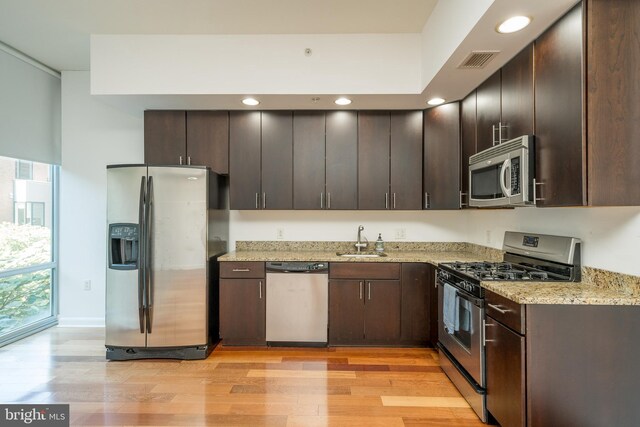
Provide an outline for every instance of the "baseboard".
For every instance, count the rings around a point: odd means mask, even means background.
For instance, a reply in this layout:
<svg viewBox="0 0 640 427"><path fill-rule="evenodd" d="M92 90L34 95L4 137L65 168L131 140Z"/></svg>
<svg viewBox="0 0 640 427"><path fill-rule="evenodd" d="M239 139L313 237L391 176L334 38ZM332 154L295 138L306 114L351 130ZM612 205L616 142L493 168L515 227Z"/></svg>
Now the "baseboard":
<svg viewBox="0 0 640 427"><path fill-rule="evenodd" d="M58 327L105 327L105 321L104 317L72 317L58 316Z"/></svg>

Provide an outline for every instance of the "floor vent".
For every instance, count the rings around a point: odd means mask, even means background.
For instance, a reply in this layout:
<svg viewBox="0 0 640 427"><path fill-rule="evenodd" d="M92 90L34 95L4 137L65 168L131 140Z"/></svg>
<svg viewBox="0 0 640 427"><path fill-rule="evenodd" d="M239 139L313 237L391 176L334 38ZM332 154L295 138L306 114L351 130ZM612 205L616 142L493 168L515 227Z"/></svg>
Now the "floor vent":
<svg viewBox="0 0 640 427"><path fill-rule="evenodd" d="M472 51L461 63L458 68L465 69L481 69L500 52L498 51Z"/></svg>

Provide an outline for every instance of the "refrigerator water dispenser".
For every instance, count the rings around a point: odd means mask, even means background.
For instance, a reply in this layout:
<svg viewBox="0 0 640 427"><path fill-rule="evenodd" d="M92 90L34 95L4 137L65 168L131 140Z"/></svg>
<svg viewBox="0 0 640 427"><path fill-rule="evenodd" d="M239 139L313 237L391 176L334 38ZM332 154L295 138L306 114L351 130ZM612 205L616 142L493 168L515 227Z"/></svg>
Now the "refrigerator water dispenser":
<svg viewBox="0 0 640 427"><path fill-rule="evenodd" d="M138 224L125 223L109 224L109 247L110 252L109 263L109 268L117 270L133 270L137 269L139 253L139 228Z"/></svg>

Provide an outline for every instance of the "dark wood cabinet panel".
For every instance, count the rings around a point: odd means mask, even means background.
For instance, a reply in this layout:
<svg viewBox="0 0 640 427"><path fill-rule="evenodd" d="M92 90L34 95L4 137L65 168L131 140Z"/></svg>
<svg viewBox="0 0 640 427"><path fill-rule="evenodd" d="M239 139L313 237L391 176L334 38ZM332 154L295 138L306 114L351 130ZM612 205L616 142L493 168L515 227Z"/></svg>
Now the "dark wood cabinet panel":
<svg viewBox="0 0 640 427"><path fill-rule="evenodd" d="M541 185L537 195L543 199L537 203L542 206L571 206L586 204L586 160L585 141L583 137L583 114L582 43L583 39L582 22L582 8L581 3L553 25L535 41L535 91L536 179Z"/></svg>
<svg viewBox="0 0 640 427"><path fill-rule="evenodd" d="M149 165L177 165L181 164L180 158L185 165L186 163L186 114L184 110L177 111L171 110L146 110L144 113L144 155L145 163Z"/></svg>
<svg viewBox="0 0 640 427"><path fill-rule="evenodd" d="M262 116L262 201L262 209L293 209L293 119L292 112L285 112L263 111Z"/></svg>
<svg viewBox="0 0 640 427"><path fill-rule="evenodd" d="M266 345L265 327L266 323L265 311L266 307L265 283L263 279L220 279L220 332L224 345Z"/></svg>
<svg viewBox="0 0 640 427"><path fill-rule="evenodd" d="M640 39L638 35L638 23L640 19L640 2L627 0L588 0L586 30L588 37L586 45L587 69L587 133L589 170L588 168L589 204L595 206L640 205L640 169L637 164L640 157L640 144L637 139L640 134L640 86L638 82L640 74Z"/></svg>
<svg viewBox="0 0 640 427"><path fill-rule="evenodd" d="M265 278L265 262L245 262L231 261L229 262L220 262L219 273L221 278Z"/></svg>
<svg viewBox="0 0 640 427"><path fill-rule="evenodd" d="M498 129L501 118L501 71L499 70L476 88L477 104L477 153L493 146L494 139L498 142ZM495 126L495 135L492 127Z"/></svg>
<svg viewBox="0 0 640 427"><path fill-rule="evenodd" d="M399 280L390 280L385 281L379 280L367 280L365 289L366 293L365 309L364 333L366 344L379 345L389 345L396 344L400 341L401 305L401 285Z"/></svg>
<svg viewBox="0 0 640 427"><path fill-rule="evenodd" d="M500 425L505 427L526 426L526 357L525 338L517 334L488 316L485 323L486 339L486 344L485 348L486 356L487 392L487 408Z"/></svg>
<svg viewBox="0 0 640 427"><path fill-rule="evenodd" d="M231 111L230 116L229 147L229 181L230 187L229 191L230 209L258 209L261 194L261 113L257 111Z"/></svg>
<svg viewBox="0 0 640 427"><path fill-rule="evenodd" d="M425 207L429 209L460 209L460 108L458 102L443 105L429 109L424 112L424 180L423 184L425 195Z"/></svg>
<svg viewBox="0 0 640 427"><path fill-rule="evenodd" d="M433 268L430 264L416 263L402 263L401 292L401 342L406 345L426 345L431 340L431 328L435 326L431 322L432 316L430 302L430 287L434 287L431 279L433 275Z"/></svg>
<svg viewBox="0 0 640 427"><path fill-rule="evenodd" d="M401 210L420 210L422 205L422 146L423 116L422 111L392 111L390 117L390 208Z"/></svg>
<svg viewBox="0 0 640 427"><path fill-rule="evenodd" d="M331 111L326 113L326 201L328 209L344 210L358 208L358 117L356 111Z"/></svg>
<svg viewBox="0 0 640 427"><path fill-rule="evenodd" d="M228 174L229 168L229 152L229 113L226 111L186 111L187 164L203 166L208 166L215 172L219 174Z"/></svg>
<svg viewBox="0 0 640 427"><path fill-rule="evenodd" d="M390 132L390 112L360 112L358 116L358 209L389 209L389 204Z"/></svg>
<svg viewBox="0 0 640 427"><path fill-rule="evenodd" d="M335 280L331 279L329 283L329 345L355 345L364 343L364 331L363 327L365 318L364 293L364 289L365 285L364 280Z"/></svg>
<svg viewBox="0 0 640 427"><path fill-rule="evenodd" d="M469 194L469 158L477 152L476 142L477 138L476 115L476 92L475 90L461 101L461 177L460 188L465 197L465 202L468 206Z"/></svg>
<svg viewBox="0 0 640 427"><path fill-rule="evenodd" d="M533 44L530 44L521 51L502 68L502 85L501 89L502 105L502 125L504 126L502 136L505 141L523 135L530 135L534 133L534 106L533 57Z"/></svg>
<svg viewBox="0 0 640 427"><path fill-rule="evenodd" d="M325 112L301 112L295 111L293 118L293 172L294 176L293 183L294 193L293 197L294 209L326 209L325 190Z"/></svg>
<svg viewBox="0 0 640 427"><path fill-rule="evenodd" d="M358 279L364 277L368 279L384 279L395 280L401 278L401 264L397 263L370 263L350 262L338 263L332 262L330 265L330 271L329 275L330 279L338 278L345 279Z"/></svg>

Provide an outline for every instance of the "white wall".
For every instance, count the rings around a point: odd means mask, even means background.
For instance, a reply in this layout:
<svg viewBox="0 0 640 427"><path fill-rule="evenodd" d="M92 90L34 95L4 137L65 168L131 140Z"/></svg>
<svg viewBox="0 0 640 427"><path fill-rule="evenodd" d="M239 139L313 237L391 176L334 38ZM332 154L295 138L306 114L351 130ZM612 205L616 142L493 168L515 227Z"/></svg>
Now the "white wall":
<svg viewBox="0 0 640 427"><path fill-rule="evenodd" d="M97 101L89 95L89 72L79 71L62 72L62 161L60 191L60 266L59 273L60 305L60 325L97 325L104 324L106 250L106 165L116 163L134 163L143 161L143 118L136 118ZM91 280L92 287L90 291L83 290L84 280Z"/></svg>

